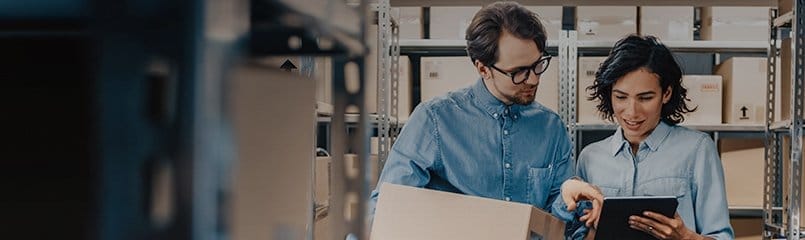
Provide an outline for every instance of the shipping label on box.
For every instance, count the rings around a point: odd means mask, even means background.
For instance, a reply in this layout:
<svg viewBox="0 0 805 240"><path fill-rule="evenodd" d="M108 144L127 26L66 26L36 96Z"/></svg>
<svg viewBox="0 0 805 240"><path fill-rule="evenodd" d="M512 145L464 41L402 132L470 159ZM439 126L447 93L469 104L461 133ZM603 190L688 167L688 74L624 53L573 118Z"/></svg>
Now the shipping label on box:
<svg viewBox="0 0 805 240"><path fill-rule="evenodd" d="M579 64L578 73L577 98L577 106L578 122L584 124L601 124L610 123L609 121L602 119L597 109L598 101L596 100L588 100L588 98L592 92L587 90L587 87L592 86L595 80L595 75L600 66L607 57L579 57L578 60Z"/></svg>
<svg viewBox="0 0 805 240"><path fill-rule="evenodd" d="M424 102L438 96L443 95L451 91L470 86L480 79L480 75L472 64L469 57L423 57L421 60L421 101Z"/></svg>
<svg viewBox="0 0 805 240"><path fill-rule="evenodd" d="M614 41L618 40L629 34L637 33L637 8L633 6L578 6L577 12L578 40L591 40Z"/></svg>
<svg viewBox="0 0 805 240"><path fill-rule="evenodd" d="M546 212L527 204L497 200L386 183L382 184L373 222L370 239L393 240L402 239L433 240L455 239L470 240L507 239L531 239L534 235L539 236L543 239L564 239L565 223Z"/></svg>
<svg viewBox="0 0 805 240"><path fill-rule="evenodd" d="M684 124L722 124L722 77L718 75L684 75L682 82L687 90L687 98L692 101L686 103L692 108L696 106L696 111L686 114Z"/></svg>

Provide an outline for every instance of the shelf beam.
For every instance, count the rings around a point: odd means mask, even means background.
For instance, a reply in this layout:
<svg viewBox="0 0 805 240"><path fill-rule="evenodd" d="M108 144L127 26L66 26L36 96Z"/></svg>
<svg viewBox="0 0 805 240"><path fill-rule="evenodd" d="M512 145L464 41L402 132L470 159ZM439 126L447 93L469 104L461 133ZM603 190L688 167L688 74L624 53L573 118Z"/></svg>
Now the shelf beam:
<svg viewBox="0 0 805 240"><path fill-rule="evenodd" d="M584 5L607 6L701 6L772 6L769 0L744 0L740 1L730 0L712 0L708 1L692 0L522 0L518 2L523 5L546 6L577 6ZM390 0L391 6L395 7L410 6L475 6L488 5L496 0Z"/></svg>

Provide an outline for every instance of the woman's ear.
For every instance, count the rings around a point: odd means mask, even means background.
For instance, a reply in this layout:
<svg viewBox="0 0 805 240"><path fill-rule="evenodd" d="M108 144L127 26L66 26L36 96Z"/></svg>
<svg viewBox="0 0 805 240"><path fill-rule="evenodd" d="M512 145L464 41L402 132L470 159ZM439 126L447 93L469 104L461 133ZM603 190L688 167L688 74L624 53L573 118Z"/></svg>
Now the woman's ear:
<svg viewBox="0 0 805 240"><path fill-rule="evenodd" d="M668 86L666 90L665 90L663 94L662 99L663 104L665 104L669 102L671 98L673 91L673 90L672 86Z"/></svg>

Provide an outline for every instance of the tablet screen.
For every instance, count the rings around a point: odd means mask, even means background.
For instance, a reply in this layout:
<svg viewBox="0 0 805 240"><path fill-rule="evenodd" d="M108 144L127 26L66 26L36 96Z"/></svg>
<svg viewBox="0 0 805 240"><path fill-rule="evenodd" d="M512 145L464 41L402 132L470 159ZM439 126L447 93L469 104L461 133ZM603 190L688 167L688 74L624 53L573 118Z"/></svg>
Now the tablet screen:
<svg viewBox="0 0 805 240"><path fill-rule="evenodd" d="M655 239L654 237L644 232L630 228L628 222L628 218L633 215L637 215L642 216L642 212L647 211L657 212L673 219L678 203L675 196L633 196L631 197L609 197L605 198L598 226L595 235L595 240L633 239L639 240L642 239Z"/></svg>

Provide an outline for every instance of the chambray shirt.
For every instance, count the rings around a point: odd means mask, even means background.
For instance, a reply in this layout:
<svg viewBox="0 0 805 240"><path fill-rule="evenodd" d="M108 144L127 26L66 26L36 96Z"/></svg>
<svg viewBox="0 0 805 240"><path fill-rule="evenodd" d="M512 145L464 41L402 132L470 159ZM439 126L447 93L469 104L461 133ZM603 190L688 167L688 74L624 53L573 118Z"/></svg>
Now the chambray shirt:
<svg viewBox="0 0 805 240"><path fill-rule="evenodd" d="M537 102L527 105L514 104L508 107L492 95L480 79L472 86L452 92L419 105L412 114L392 147L375 190L371 194L369 214L373 215L381 184L385 182L439 190L489 198L526 203L549 211L553 200L560 200L560 185L573 174L573 162L571 158L571 145L565 126L557 114Z"/></svg>
<svg viewBox="0 0 805 240"><path fill-rule="evenodd" d="M587 181L600 187L605 196L650 196L669 195L678 197L678 212L687 227L697 233L717 239L734 239L734 234L730 224L725 190L723 169L714 142L707 134L679 126L671 126L661 121L653 131L639 146L636 156L633 156L629 142L622 136L622 129L618 128L614 135L585 147L579 156L577 174Z"/></svg>

